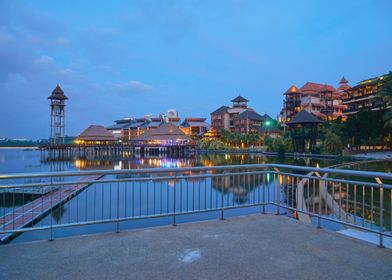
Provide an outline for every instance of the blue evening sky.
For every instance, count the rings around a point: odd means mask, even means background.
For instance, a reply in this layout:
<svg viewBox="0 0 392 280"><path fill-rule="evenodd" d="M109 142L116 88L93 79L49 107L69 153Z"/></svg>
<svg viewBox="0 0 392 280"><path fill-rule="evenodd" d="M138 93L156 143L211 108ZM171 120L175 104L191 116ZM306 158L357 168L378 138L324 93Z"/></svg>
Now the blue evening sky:
<svg viewBox="0 0 392 280"><path fill-rule="evenodd" d="M281 108L283 93L292 83L300 87L307 81L326 83L336 86L343 74L352 85L364 79L392 71L392 1L355 0L351 1L261 1L230 0L182 1L62 1L44 0L32 1L0 0L0 137L47 138L49 133L49 102L47 98L58 82L69 98L66 110L66 135L76 135L90 124L110 125L115 119L150 114L157 115L172 108L176 108L181 116L210 117L209 113L222 105L229 105L232 98L240 94L250 100L250 106L262 114L267 113L275 118Z"/></svg>

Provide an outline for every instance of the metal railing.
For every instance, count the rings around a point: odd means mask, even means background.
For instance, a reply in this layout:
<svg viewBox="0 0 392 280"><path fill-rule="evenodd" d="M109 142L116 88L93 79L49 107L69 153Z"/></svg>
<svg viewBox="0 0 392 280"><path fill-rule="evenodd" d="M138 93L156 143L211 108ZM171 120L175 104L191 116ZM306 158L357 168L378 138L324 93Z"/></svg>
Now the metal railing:
<svg viewBox="0 0 392 280"><path fill-rule="evenodd" d="M148 169L76 171L72 172L24 173L0 175L0 241L6 242L20 233L38 230L49 230L51 239L53 239L53 231L60 228L101 224L112 224L117 233L123 224L132 220L145 220L153 218L170 218L173 225L178 222L178 218L195 214L208 213L209 217L216 217L218 212L221 219L225 218L225 213L242 208L247 208L263 213L288 214L321 227L333 222L343 227L351 227L379 234L379 245L383 246L383 236L392 237L391 229L392 219L392 174L379 172L371 172L274 164L248 164L250 165ZM48 191L44 194L37 195L40 188Z"/></svg>

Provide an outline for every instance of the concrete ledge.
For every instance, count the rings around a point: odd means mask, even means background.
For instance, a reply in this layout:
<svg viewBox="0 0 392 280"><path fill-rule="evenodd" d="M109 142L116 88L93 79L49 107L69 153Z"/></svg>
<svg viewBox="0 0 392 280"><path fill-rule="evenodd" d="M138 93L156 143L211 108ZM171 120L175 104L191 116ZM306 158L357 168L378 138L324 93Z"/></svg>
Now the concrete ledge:
<svg viewBox="0 0 392 280"><path fill-rule="evenodd" d="M313 225L307 225L283 216L257 214L232 218L223 221L217 220L154 228L131 231L83 236L55 240L54 242L44 241L0 246L0 256L1 260L0 273L3 279L318 279L388 279L392 274L392 251L388 249L380 249L373 245L328 231L316 229Z"/></svg>

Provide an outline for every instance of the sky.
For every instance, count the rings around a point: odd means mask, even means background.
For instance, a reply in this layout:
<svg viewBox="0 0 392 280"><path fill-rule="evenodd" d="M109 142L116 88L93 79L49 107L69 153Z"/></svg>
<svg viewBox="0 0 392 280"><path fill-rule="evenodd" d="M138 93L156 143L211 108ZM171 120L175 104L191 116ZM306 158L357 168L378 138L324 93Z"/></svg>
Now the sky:
<svg viewBox="0 0 392 280"><path fill-rule="evenodd" d="M147 114L157 115L174 107L182 118L189 116L210 118L210 113L223 105L230 105L230 100L240 94L250 100L249 105L261 114L267 113L275 118L282 107L283 93L293 84L299 87L308 81L337 85L343 74L353 86L359 81L392 71L392 1L386 0L321 1L213 0L197 1L193 0L105 1L0 0L0 137L40 139L49 137L49 96L58 82L68 98L66 109L66 135L77 135L91 124L112 125L114 120L130 117L141 117Z"/></svg>

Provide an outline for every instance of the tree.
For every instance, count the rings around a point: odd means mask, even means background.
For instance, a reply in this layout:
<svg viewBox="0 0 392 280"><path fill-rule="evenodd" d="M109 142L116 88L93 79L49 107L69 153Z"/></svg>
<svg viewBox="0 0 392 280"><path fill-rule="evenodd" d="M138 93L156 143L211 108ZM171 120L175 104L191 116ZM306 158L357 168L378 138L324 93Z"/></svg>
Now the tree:
<svg viewBox="0 0 392 280"><path fill-rule="evenodd" d="M285 143L282 137L277 137L273 140L272 144L273 150L279 154L279 156L282 156L286 152Z"/></svg>
<svg viewBox="0 0 392 280"><path fill-rule="evenodd" d="M390 71L386 78L384 79L386 79L385 83L382 88L379 92L379 96L382 100L388 107L392 107L392 72ZM388 110L384 115L383 118L386 127L392 128L392 111Z"/></svg>
<svg viewBox="0 0 392 280"><path fill-rule="evenodd" d="M335 154L339 153L343 149L343 145L341 140L338 135L330 131L328 131L325 136L325 138L323 148L323 152L331 154Z"/></svg>

